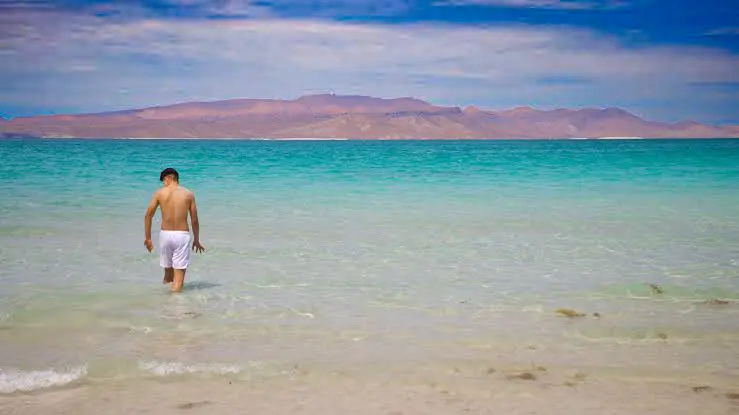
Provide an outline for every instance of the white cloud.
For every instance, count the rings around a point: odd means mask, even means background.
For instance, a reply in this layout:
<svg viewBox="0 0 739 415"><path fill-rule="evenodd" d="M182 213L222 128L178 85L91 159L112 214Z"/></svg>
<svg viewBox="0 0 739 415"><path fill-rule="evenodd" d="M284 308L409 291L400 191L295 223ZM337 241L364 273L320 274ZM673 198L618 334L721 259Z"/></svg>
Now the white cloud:
<svg viewBox="0 0 739 415"><path fill-rule="evenodd" d="M714 36L734 36L739 35L739 27L722 27L724 28L719 28L708 32L707 35Z"/></svg>
<svg viewBox="0 0 739 415"><path fill-rule="evenodd" d="M157 4L161 7L162 5L184 9L195 10L201 14L227 16L239 16L262 17L270 16L272 14L270 7L253 0L221 0L217 1L207 0L162 0ZM128 7L123 1L121 7Z"/></svg>
<svg viewBox="0 0 739 415"><path fill-rule="evenodd" d="M0 10L64 10L90 14L103 14L132 17L153 16L172 16L172 11L181 17L185 16L191 18L219 16L220 17L260 17L281 15L322 16L391 16L404 13L414 5L415 0L244 0L114 0L100 1L66 0L0 0Z"/></svg>
<svg viewBox="0 0 739 415"><path fill-rule="evenodd" d="M657 115L662 118L703 118L736 113L738 99L721 95L697 96L691 84L739 82L739 56L707 48L667 47L628 48L614 39L583 30L519 26L511 27L464 27L448 25L371 25L299 20L157 20L113 21L87 17L49 19L50 14L22 15L10 25L0 19L3 47L16 58L3 61L0 76L9 81L0 86L0 101L24 107L55 107L75 111L95 111L168 103L193 99L204 100L243 97L287 98L318 92L354 93L386 97L417 96L441 104L500 106L533 104L543 106L620 105L644 115ZM557 79L583 80L558 84Z"/></svg>
<svg viewBox="0 0 739 415"><path fill-rule="evenodd" d="M494 6L516 8L532 8L555 9L577 10L604 9L618 8L626 5L625 1L615 0L441 0L435 5L444 6L461 6L466 5L489 6Z"/></svg>

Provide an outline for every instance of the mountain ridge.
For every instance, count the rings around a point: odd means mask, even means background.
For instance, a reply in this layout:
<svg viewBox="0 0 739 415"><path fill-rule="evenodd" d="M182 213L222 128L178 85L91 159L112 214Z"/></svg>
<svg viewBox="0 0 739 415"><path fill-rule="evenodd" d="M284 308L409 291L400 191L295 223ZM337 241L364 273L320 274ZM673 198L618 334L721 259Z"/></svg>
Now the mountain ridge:
<svg viewBox="0 0 739 415"><path fill-rule="evenodd" d="M739 137L739 126L712 126L689 120L670 123L645 120L625 110L616 107L540 110L526 106L494 111L475 107L438 106L413 97L381 98L357 95L318 94L303 96L292 100L247 98L215 101L195 101L125 110L95 113L50 115L12 118L0 121L0 133L4 136L29 135L43 137L113 138L313 138L382 139L515 139L636 137L647 138L726 138Z"/></svg>

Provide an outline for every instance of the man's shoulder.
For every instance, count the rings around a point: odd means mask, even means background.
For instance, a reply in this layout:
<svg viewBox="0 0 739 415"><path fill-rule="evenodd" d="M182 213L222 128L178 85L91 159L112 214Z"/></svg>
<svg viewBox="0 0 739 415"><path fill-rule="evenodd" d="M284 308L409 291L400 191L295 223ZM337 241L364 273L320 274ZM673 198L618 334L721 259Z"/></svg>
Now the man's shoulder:
<svg viewBox="0 0 739 415"><path fill-rule="evenodd" d="M178 189L185 197L190 198L194 197L194 192L187 188L182 186L181 185Z"/></svg>

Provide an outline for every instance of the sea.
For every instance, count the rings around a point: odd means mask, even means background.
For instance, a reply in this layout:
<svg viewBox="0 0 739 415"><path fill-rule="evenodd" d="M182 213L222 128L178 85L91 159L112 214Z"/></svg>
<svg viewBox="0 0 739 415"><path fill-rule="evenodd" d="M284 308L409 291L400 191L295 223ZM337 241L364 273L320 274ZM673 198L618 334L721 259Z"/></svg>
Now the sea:
<svg viewBox="0 0 739 415"><path fill-rule="evenodd" d="M177 382L195 379L221 379L233 382L294 376L302 367L373 371L380 367L424 367L445 362L485 362L502 367L568 368L633 377L739 379L739 139L563 140L214 140L34 139L0 139L0 395L13 396L138 381ZM193 253L182 294L172 294L163 282L157 251L149 254L144 246L144 212L166 166L178 169L181 184L195 193L205 254ZM157 245L159 212L153 224L153 240Z"/></svg>

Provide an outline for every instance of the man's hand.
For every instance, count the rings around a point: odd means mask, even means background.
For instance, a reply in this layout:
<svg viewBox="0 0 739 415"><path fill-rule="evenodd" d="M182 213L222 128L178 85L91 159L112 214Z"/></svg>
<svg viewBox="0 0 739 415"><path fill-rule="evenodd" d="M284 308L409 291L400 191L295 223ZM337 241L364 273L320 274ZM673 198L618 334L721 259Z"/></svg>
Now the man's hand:
<svg viewBox="0 0 739 415"><path fill-rule="evenodd" d="M154 246L151 240L150 239L146 239L144 242L144 244L150 254L154 249Z"/></svg>
<svg viewBox="0 0 739 415"><path fill-rule="evenodd" d="M193 251L195 251L199 253L201 253L205 251L205 248L200 244L201 243L197 240L193 242L193 246L192 247Z"/></svg>

